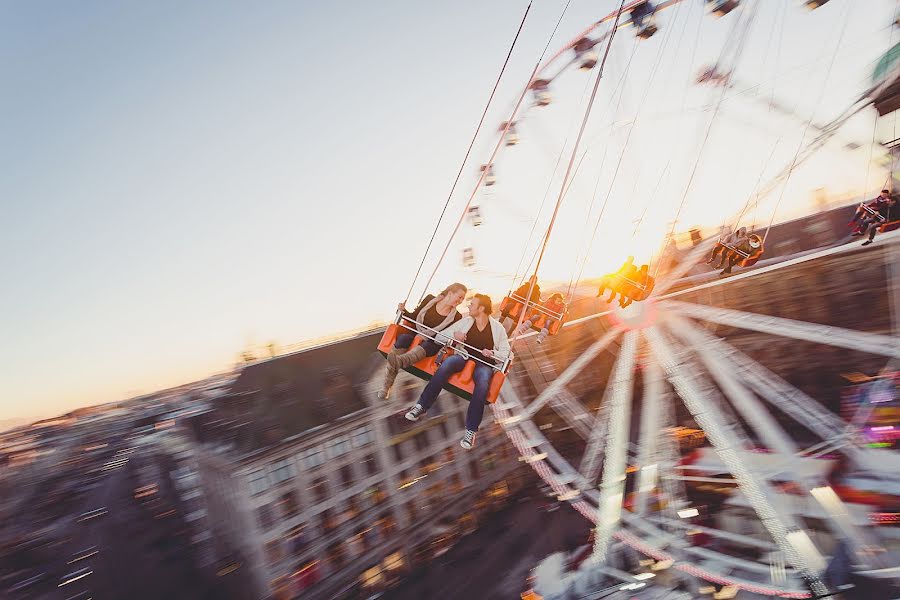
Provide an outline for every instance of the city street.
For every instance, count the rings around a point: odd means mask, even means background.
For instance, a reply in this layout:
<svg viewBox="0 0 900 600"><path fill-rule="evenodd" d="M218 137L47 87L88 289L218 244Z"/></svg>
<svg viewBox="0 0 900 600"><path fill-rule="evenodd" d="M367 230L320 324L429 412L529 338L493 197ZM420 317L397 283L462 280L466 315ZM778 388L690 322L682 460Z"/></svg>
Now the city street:
<svg viewBox="0 0 900 600"><path fill-rule="evenodd" d="M402 584L383 595L386 600L411 600L426 597L444 597L517 599L525 587L528 573L543 557L566 548L573 548L587 540L589 533L587 521L566 503L548 513L545 508L546 500L542 498L526 497L496 514L475 532L459 541L450 551L432 561L430 566L413 571Z"/></svg>
<svg viewBox="0 0 900 600"><path fill-rule="evenodd" d="M66 574L88 569L91 574L58 588L55 597L65 599L72 598L83 592L96 599L181 597L204 598L209 587L194 569L188 546L177 533L182 525L180 517L173 509L175 503L171 486L160 482L157 502L141 504L134 498L135 458L148 450L137 450L124 466L114 469L102 479L100 485L89 492L81 507L83 513L104 507L108 513L80 523L76 521L78 514L73 514L68 535L70 539L51 572ZM78 552L95 547L97 553L71 564L67 564Z"/></svg>

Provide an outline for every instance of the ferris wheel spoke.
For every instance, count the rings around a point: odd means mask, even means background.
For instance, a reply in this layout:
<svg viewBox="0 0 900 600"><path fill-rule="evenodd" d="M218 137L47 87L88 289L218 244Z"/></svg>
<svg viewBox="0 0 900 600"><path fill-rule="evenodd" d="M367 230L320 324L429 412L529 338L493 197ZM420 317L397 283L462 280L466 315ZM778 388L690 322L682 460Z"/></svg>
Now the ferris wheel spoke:
<svg viewBox="0 0 900 600"><path fill-rule="evenodd" d="M714 237L701 242L693 248L687 254L672 271L668 273L657 282L651 295L653 297L657 297L664 294L678 281L683 277L703 259L703 257L708 255L717 241Z"/></svg>
<svg viewBox="0 0 900 600"><path fill-rule="evenodd" d="M855 432L843 421L825 408L817 401L732 346L710 335L710 347L719 355L731 357L731 363L737 367L742 377L756 393L822 439L825 444L832 444L851 457L857 465L867 471L889 478L896 478L897 474L890 469L873 450L864 447Z"/></svg>
<svg viewBox="0 0 900 600"><path fill-rule="evenodd" d="M791 439L772 416L764 409L759 401L734 376L730 365L719 352L706 352L700 351L695 353L715 380L721 390L760 438L769 448L785 458L795 455L797 450ZM712 336L683 318L673 315L667 321L670 331L694 348L708 347Z"/></svg>
<svg viewBox="0 0 900 600"><path fill-rule="evenodd" d="M552 398L556 397L564 388L570 382L621 333L621 329L615 328L609 331L599 340L595 342L587 349L546 388L531 402L521 416L530 419Z"/></svg>
<svg viewBox="0 0 900 600"><path fill-rule="evenodd" d="M636 331L628 331L624 336L619 356L613 371L612 389L606 451L598 507L598 515L593 557L594 562L605 563L611 538L620 521L626 476L626 457L631 407L634 366L638 335Z"/></svg>
<svg viewBox="0 0 900 600"><path fill-rule="evenodd" d="M810 475L799 463L803 460L797 453L797 448L787 433L764 407L760 401L735 377L721 352L698 352L701 360L732 404L750 425L764 443L779 456L779 473L788 473L796 483L800 484L806 494L811 494L830 517L826 522L839 539L843 538L851 540L855 550L875 542L856 528L850 520L848 510L841 500L832 492L823 478ZM715 338L701 328L680 317L672 316L668 322L671 330L695 348L707 348ZM859 554L857 562L864 562L865 558Z"/></svg>
<svg viewBox="0 0 900 600"><path fill-rule="evenodd" d="M559 392L550 399L549 405L584 441L590 437L590 425L591 415L577 399L567 388L563 387ZM555 368L543 345L531 346L533 358L536 354L539 360L531 363L539 368L537 376L533 370L526 365L523 369L537 389L544 389L549 385L548 374L554 381L557 377Z"/></svg>
<svg viewBox="0 0 900 600"><path fill-rule="evenodd" d="M827 588L818 576L825 568L824 560L806 532L801 529L787 510L779 510L773 496L763 481L752 472L741 456L742 444L727 434L727 430L715 405L709 402L702 388L675 357L673 349L658 330L652 328L645 331L645 335L653 352L665 370L671 383L696 421L704 431L721 459L733 476L762 523L790 562L807 580L816 594L827 594Z"/></svg>
<svg viewBox="0 0 900 600"><path fill-rule="evenodd" d="M826 325L809 323L797 320L758 314L732 309L718 308L672 300L667 300L665 306L685 315L702 320L724 325L806 341L855 350L875 354L900 358L900 338L892 336L858 331Z"/></svg>
<svg viewBox="0 0 900 600"><path fill-rule="evenodd" d="M663 401L663 381L661 369L658 362L650 355L645 364L643 385L644 391L641 407L640 440L636 465L639 470L638 475L637 497L635 506L638 514L642 516L646 514L648 493L656 487L661 459L659 455L657 440L660 434L660 406Z"/></svg>

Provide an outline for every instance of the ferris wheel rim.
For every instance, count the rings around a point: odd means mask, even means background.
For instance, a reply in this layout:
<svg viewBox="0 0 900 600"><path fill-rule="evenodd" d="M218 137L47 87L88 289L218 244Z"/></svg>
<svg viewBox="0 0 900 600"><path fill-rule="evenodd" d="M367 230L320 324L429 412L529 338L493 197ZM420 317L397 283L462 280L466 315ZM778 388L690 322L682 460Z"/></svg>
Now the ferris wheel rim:
<svg viewBox="0 0 900 600"><path fill-rule="evenodd" d="M541 397L538 393L527 406L519 402L507 402L505 396L501 394L501 404L494 406L495 417L523 457L554 491L561 500L569 502L583 515L593 520L597 505L596 493L592 493L590 479L568 459L559 455L528 412L528 408ZM676 567L682 571L710 581L732 584L747 590L771 593L784 597L810 597L809 593L796 587L782 587L745 580L737 581L735 577L698 564L683 560L678 562ZM652 543L626 528L616 531L616 538L630 545L649 556L672 557L663 547ZM853 246L847 245L830 248L806 256L742 274L745 278L802 263L813 259L850 251ZM704 289L705 284L670 293L673 296ZM884 241L891 244L900 243L900 233L885 237ZM732 555L720 551L717 555L722 564L727 564ZM612 329L604 336L613 339L625 331ZM788 581L796 581L799 572L790 568ZM739 279L735 277L714 282L717 287ZM680 301L667 302L661 297L660 305L680 305ZM643 518L635 513L628 513L627 520ZM590 318L597 318L599 314L589 316L577 322L583 323ZM553 386L560 376L556 375L548 386ZM604 316L612 311L603 311ZM760 562L761 568L767 562ZM685 319L681 316L675 319Z"/></svg>

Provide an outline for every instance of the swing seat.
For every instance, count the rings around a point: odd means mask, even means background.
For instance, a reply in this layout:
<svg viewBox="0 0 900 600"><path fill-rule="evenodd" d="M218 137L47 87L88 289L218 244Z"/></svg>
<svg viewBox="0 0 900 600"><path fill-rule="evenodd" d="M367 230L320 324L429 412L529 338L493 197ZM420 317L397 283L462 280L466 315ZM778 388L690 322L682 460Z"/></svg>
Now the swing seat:
<svg viewBox="0 0 900 600"><path fill-rule="evenodd" d="M618 291L634 301L642 301L647 299L650 295L655 284L655 278L648 275L645 283L642 284L622 275L616 275L616 277L624 282L624 286L619 286L630 288L630 290L624 292ZM634 289L637 293L635 295L627 292Z"/></svg>
<svg viewBox="0 0 900 600"><path fill-rule="evenodd" d="M447 391L467 400L471 399L474 388L473 376L475 367L475 361L470 359L461 371L452 375L444 387ZM395 323L388 326L378 346L378 351L385 356L392 351L398 335L411 332L414 328L413 324L406 320L402 320L403 325ZM439 367L435 363L435 356L428 356L404 370L424 380L430 380ZM489 403L495 402L506 378L506 374L498 369L492 377L487 397ZM422 336L416 335L409 349L411 349L421 344L423 340Z"/></svg>
<svg viewBox="0 0 900 600"><path fill-rule="evenodd" d="M553 320L548 330L548 335L552 336L558 333L567 316L567 307L560 313L555 312L540 305L529 302L528 310L539 313L538 319L532 325L531 329L540 332L545 326L548 320ZM500 308L501 314L507 307L511 307L509 314L513 320L518 321L521 312L525 305L525 299L511 292L501 300Z"/></svg>
<svg viewBox="0 0 900 600"><path fill-rule="evenodd" d="M525 300L514 294L511 293L504 297L500 305L500 312L502 313L508 310L509 317L515 321L518 321L519 317L524 306Z"/></svg>
<svg viewBox="0 0 900 600"><path fill-rule="evenodd" d="M885 223L879 226L879 231L883 233L895 230L900 229L900 220L893 220Z"/></svg>

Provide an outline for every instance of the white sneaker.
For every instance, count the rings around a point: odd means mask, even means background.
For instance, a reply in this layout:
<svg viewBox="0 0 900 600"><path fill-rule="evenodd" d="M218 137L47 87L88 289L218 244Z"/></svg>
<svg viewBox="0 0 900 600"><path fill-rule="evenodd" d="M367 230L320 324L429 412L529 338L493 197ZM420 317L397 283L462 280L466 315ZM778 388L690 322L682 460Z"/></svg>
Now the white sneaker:
<svg viewBox="0 0 900 600"><path fill-rule="evenodd" d="M425 412L424 408L418 404L416 404L405 414L405 418L410 421L417 421Z"/></svg>
<svg viewBox="0 0 900 600"><path fill-rule="evenodd" d="M542 329L538 336L537 335L536 341L538 344L542 344L546 339L548 335L549 334L548 329L544 328L545 329Z"/></svg>
<svg viewBox="0 0 900 600"><path fill-rule="evenodd" d="M468 430L466 430L463 438L460 442L460 446L465 449L468 450L472 449L475 443L476 432Z"/></svg>

